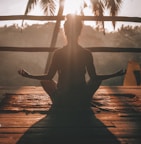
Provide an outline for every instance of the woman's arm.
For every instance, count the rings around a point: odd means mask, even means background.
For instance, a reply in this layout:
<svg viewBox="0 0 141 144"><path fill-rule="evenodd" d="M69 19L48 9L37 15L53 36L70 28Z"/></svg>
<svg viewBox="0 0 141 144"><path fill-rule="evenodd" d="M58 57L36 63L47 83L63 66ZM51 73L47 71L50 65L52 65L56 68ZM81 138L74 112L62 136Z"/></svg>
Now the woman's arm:
<svg viewBox="0 0 141 144"><path fill-rule="evenodd" d="M27 70L21 69L17 72L22 76L28 78L40 80L51 80L54 76L57 70L57 60L55 55L52 60L51 66L50 66L48 74L38 75L33 75L26 71Z"/></svg>
<svg viewBox="0 0 141 144"><path fill-rule="evenodd" d="M89 75L91 79L101 81L111 78L124 75L126 72L126 70L120 70L112 74L106 75L97 75L96 72L95 67L93 62L93 58L91 54L90 54L87 59L87 68Z"/></svg>
<svg viewBox="0 0 141 144"><path fill-rule="evenodd" d="M49 80L50 78L50 76L46 75L48 74L40 75L33 75L26 71L27 70L21 69L17 72L22 76L28 78L40 80Z"/></svg>
<svg viewBox="0 0 141 144"><path fill-rule="evenodd" d="M103 80L109 79L115 77L121 76L125 74L126 72L126 70L120 70L112 74L106 75L97 75L97 79L102 81Z"/></svg>

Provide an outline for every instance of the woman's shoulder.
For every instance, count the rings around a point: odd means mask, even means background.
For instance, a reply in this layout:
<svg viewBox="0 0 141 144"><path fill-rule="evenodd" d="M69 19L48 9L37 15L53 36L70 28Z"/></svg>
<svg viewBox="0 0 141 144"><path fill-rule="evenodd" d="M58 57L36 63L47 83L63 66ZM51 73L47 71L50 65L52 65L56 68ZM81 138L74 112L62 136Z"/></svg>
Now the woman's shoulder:
<svg viewBox="0 0 141 144"><path fill-rule="evenodd" d="M66 47L61 47L63 48L59 48L54 51L54 54L59 54L63 52L65 48Z"/></svg>
<svg viewBox="0 0 141 144"><path fill-rule="evenodd" d="M81 46L80 45L81 52L87 55L91 55L91 51L88 49Z"/></svg>

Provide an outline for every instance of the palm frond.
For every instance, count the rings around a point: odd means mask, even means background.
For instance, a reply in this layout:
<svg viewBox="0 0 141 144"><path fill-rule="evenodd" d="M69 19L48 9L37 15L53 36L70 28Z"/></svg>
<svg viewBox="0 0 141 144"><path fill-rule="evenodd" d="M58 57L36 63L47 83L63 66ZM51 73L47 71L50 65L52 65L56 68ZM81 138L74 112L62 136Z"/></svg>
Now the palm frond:
<svg viewBox="0 0 141 144"><path fill-rule="evenodd" d="M92 5L92 9L96 17L97 16L102 16L104 11L104 5L102 1L100 0L91 0Z"/></svg>
<svg viewBox="0 0 141 144"><path fill-rule="evenodd" d="M116 16L120 8L122 1L123 0L106 0L106 4L105 5L110 11L110 15L112 16ZM112 21L114 27L115 29L115 21Z"/></svg>
<svg viewBox="0 0 141 144"><path fill-rule="evenodd" d="M103 17L104 15L104 10L105 8L104 1L98 0L91 0L92 4L92 9L95 15L96 16ZM98 20L97 23L97 24L100 23L102 24L104 34L105 34L104 21L99 22Z"/></svg>
<svg viewBox="0 0 141 144"><path fill-rule="evenodd" d="M81 6L80 7L80 14L83 15L84 15L84 14L83 10L87 7L88 7L87 3L83 0L82 2L83 2Z"/></svg>
<svg viewBox="0 0 141 144"><path fill-rule="evenodd" d="M36 4L37 6L37 2L40 2L41 5L43 10L46 15L54 15L54 11L55 13L56 7L55 0L28 0L28 1L24 15L26 15L33 9ZM23 26L24 20L23 18L22 22L22 26Z"/></svg>
<svg viewBox="0 0 141 144"><path fill-rule="evenodd" d="M41 0L40 3L45 15L49 15L53 16L55 12L56 8L55 0Z"/></svg>
<svg viewBox="0 0 141 144"><path fill-rule="evenodd" d="M27 15L31 10L32 9L33 9L35 5L36 5L38 0L28 0L27 6L25 11L25 15Z"/></svg>
<svg viewBox="0 0 141 144"><path fill-rule="evenodd" d="M101 16L102 17L104 13L104 9L106 8L110 10L110 15L112 16L116 16L117 15L120 8L121 4L123 0L91 0L93 11L96 16ZM113 26L115 29L115 21L112 21ZM104 27L104 21L102 21L103 29Z"/></svg>
<svg viewBox="0 0 141 144"><path fill-rule="evenodd" d="M37 3L38 0L28 0L28 1L24 15L27 15L34 7ZM23 18L21 26L23 27L24 21L24 20Z"/></svg>

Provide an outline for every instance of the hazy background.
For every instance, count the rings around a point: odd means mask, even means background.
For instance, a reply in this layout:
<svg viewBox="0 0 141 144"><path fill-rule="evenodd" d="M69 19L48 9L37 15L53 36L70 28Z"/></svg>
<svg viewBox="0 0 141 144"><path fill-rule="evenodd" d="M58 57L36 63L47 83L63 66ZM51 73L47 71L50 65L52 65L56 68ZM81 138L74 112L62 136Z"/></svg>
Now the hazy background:
<svg viewBox="0 0 141 144"><path fill-rule="evenodd" d="M0 85L8 86L31 85L40 85L40 81L24 78L18 75L17 70L20 68L24 68L30 72L34 74L44 74L45 66L47 61L48 53L46 52L33 52L35 53L27 52L0 52ZM51 42L52 34L54 26L54 23L47 23L42 25L36 24L30 26L28 25L23 29L15 25L0 27L0 46L6 46L37 47L49 47ZM102 46L117 47L141 47L141 27L138 26L134 27L128 26L120 28L117 32L106 33L105 35L97 29L93 29L92 27L88 26L84 26L81 35L79 43L84 47ZM133 60L138 62L141 64L141 53L93 53L95 67L98 74L108 74L116 71L123 68L126 68L128 61ZM103 82L102 85L122 85L124 77L117 77L119 78L114 78ZM56 47L61 47L65 45L65 41L63 31L61 28L60 30L57 42Z"/></svg>

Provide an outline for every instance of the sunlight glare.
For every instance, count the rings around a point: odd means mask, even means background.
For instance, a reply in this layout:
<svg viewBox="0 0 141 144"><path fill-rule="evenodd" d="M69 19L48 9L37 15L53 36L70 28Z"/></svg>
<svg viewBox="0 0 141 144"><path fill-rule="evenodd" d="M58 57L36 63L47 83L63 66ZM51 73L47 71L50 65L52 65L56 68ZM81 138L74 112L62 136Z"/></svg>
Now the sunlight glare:
<svg viewBox="0 0 141 144"><path fill-rule="evenodd" d="M82 4L83 1L81 0L66 0L64 6L65 6L64 13L65 15L70 14L80 14L81 10L80 10L82 6L83 2Z"/></svg>

